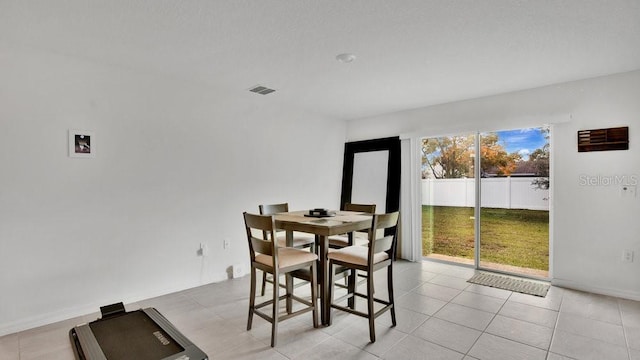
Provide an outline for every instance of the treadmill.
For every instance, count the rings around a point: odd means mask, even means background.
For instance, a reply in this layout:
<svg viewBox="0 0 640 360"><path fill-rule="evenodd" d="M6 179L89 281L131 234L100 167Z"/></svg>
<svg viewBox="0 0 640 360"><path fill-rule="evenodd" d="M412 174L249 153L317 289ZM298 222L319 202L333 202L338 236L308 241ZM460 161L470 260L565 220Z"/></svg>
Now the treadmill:
<svg viewBox="0 0 640 360"><path fill-rule="evenodd" d="M182 334L162 315L154 308L147 308L134 311L126 312L122 302L101 307L101 318L89 323L76 326L70 330L69 334L76 359L83 360L208 360L208 356Z"/></svg>

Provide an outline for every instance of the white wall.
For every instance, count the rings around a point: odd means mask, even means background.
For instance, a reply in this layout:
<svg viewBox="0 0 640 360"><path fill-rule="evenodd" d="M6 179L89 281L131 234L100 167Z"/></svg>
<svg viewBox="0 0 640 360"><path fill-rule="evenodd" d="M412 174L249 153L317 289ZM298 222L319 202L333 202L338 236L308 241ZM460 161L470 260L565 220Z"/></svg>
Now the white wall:
<svg viewBox="0 0 640 360"><path fill-rule="evenodd" d="M580 186L583 176L602 177L619 175L640 176L640 71L627 73L573 82L506 94L412 110L349 122L346 135L352 140L399 135L415 139L421 136L438 136L467 131L489 131L541 125L547 122L558 122L552 129L552 179L551 208L552 240L551 269L554 284L640 300L640 198L621 198L618 186ZM577 153L577 130L603 127L630 126L630 149L626 151L615 151L584 153ZM623 263L621 259L624 248L634 250L637 258L634 263Z"/></svg>
<svg viewBox="0 0 640 360"><path fill-rule="evenodd" d="M258 203L288 201L293 209L317 207L338 208L339 200L346 124L278 105L277 94L262 97L240 88L225 93L202 85L57 55L18 49L0 50L0 305L0 335L70 317L97 311L99 306L118 301L130 302L227 278L227 267L237 263L249 264L241 214L244 210L257 212ZM79 159L67 157L67 129L82 129L95 131L96 158ZM200 242L209 244L209 257L196 256ZM323 153L317 153L308 144L322 142ZM222 240L229 238L232 248L223 252Z"/></svg>

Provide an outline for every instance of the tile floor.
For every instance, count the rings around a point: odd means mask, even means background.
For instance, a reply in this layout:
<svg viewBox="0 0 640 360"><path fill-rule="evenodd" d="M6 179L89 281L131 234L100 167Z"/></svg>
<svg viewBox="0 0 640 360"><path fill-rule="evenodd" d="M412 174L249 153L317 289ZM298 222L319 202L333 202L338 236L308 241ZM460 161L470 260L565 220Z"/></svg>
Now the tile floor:
<svg viewBox="0 0 640 360"><path fill-rule="evenodd" d="M155 307L191 340L204 350L211 359L460 359L468 360L501 359L608 359L640 360L640 302L609 297L552 287L545 299L467 283L473 273L473 269L433 262L414 263L397 262L394 271L398 325L391 329L388 312L377 320L377 343L368 343L368 327L365 319L335 311L333 326L315 329L311 325L310 313L282 322L279 327L277 348L269 347L270 328L268 322L255 316L253 329L246 332L249 284L248 277L204 286L127 305L128 310L144 307ZM77 324L94 320L99 316L95 313L18 333L0 337L0 359L7 360L61 359L74 360L68 335L68 330ZM379 295L384 296L384 286L380 286Z"/></svg>

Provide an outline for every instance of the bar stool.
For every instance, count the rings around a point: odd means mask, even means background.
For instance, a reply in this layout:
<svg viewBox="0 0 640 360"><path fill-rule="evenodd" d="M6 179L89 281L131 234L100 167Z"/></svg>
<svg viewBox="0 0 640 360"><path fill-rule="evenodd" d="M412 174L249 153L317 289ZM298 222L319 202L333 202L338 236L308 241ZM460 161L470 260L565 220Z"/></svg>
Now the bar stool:
<svg viewBox="0 0 640 360"><path fill-rule="evenodd" d="M394 213L373 215L372 225L368 232L369 247L355 245L349 246L328 253L329 265L329 297L331 309L336 309L351 313L368 319L369 323L370 341L375 343L375 319L383 313L390 310L393 327L396 325L395 309L393 291L393 277L392 272L397 243L397 225L399 212ZM350 289L346 295L334 301L333 266L339 266L364 272L367 278L366 294L358 293L356 288ZM374 272L383 268L387 268L388 301L374 297ZM352 308L339 305L336 303L356 297L366 298L367 302L367 312L362 312ZM374 311L374 302L384 305L379 311ZM328 321L330 326L332 319L331 314Z"/></svg>
<svg viewBox="0 0 640 360"><path fill-rule="evenodd" d="M297 248L307 248L314 253L316 253L315 244L315 235L296 232L293 235L292 247ZM289 211L288 203L275 204L259 205L259 213L262 215L272 215ZM276 230L276 236L279 247L286 247L286 233L281 230ZM272 279L267 277L267 273L263 273L261 289L261 296L264 296L267 282L271 283Z"/></svg>
<svg viewBox="0 0 640 360"><path fill-rule="evenodd" d="M276 235L275 223L272 215L258 215L245 212L243 214L248 241L251 261L251 280L247 331L251 330L254 313L272 324L271 335L271 347L275 346L277 342L277 327L279 322L298 315L311 311L314 329L318 326L317 319L317 273L316 264L319 257L314 253L299 249L287 247L279 247ZM279 279L280 275L285 275L287 284L291 283L293 278L302 278L309 281L311 289L311 297L309 301L295 295L289 285L285 294L281 296L280 291ZM256 278L258 269L262 271L273 275L273 294L272 299L256 304ZM290 301L294 300L306 306L296 311L289 311L285 314L280 314L280 299ZM259 309L269 305L273 307L270 315Z"/></svg>

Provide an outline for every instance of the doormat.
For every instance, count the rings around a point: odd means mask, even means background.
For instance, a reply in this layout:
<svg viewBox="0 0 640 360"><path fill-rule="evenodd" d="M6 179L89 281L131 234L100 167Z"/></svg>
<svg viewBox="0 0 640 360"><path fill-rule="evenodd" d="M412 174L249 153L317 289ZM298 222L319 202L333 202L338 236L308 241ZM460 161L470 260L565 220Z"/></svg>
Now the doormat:
<svg viewBox="0 0 640 360"><path fill-rule="evenodd" d="M521 293L528 294L541 297L545 297L549 289L550 285L545 283L510 277L498 275L490 273L481 272L477 272L468 282L472 283Z"/></svg>

